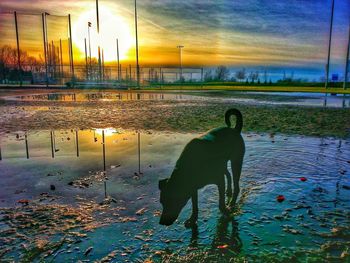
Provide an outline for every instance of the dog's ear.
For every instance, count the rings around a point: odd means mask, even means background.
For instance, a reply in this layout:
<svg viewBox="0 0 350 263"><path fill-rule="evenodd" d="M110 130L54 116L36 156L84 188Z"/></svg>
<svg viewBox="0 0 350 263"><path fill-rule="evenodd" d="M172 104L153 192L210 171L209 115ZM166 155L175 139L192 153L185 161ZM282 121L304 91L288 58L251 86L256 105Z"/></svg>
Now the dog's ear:
<svg viewBox="0 0 350 263"><path fill-rule="evenodd" d="M167 183L168 179L161 179L163 180L159 180L159 185L158 183L159 189L160 190L164 189L164 188Z"/></svg>

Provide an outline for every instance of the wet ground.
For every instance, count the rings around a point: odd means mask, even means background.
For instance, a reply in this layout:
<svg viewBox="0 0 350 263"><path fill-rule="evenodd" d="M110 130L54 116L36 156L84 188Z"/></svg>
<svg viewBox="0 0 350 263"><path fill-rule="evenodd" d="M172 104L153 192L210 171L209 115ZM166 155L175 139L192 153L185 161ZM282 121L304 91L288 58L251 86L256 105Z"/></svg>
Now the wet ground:
<svg viewBox="0 0 350 263"><path fill-rule="evenodd" d="M295 93L256 93L204 91L200 92L134 92L106 90L102 91L84 90L0 90L0 133L46 129L69 129L73 128L84 129L114 127L128 129L182 132L202 132L222 124L223 114L228 108L235 107L240 109L244 116L243 132L263 132L346 138L350 135L350 112L348 106L350 102L348 97L317 94Z"/></svg>
<svg viewBox="0 0 350 263"><path fill-rule="evenodd" d="M100 92L86 90L82 91L63 92L58 90L53 93L39 93L33 92L29 95L13 95L3 96L7 100L30 101L52 101L75 102L106 101L133 101L144 100L148 101L161 100L197 100L195 101L206 100L210 96L212 101L218 99L224 101L257 105L289 105L306 106L338 108L350 108L350 96L345 94L331 94L313 93L291 92L246 92L224 91L204 91L200 92L196 91L192 92L188 91L168 92L163 91L143 92L110 91Z"/></svg>
<svg viewBox="0 0 350 263"><path fill-rule="evenodd" d="M158 224L161 207L159 203L158 179L169 176L180 153L187 142L198 133L140 132L108 128L84 130L41 130L6 134L1 141L0 178L2 182L0 224L1 260L40 260L62 262L74 262L78 260L110 262L153 262L214 261L221 262L235 259L266 260L275 261L310 258L319 262L331 260L340 261L349 260L350 176L350 140L251 133L244 134L247 150L241 182L242 192L232 219L220 217L216 187L210 185L199 192L200 208L198 229L186 229L183 223L190 213L189 203L175 224L167 228ZM282 194L286 200L278 202L276 198Z"/></svg>
<svg viewBox="0 0 350 263"><path fill-rule="evenodd" d="M53 91L41 90L21 92L13 91L1 91L0 110L0 177L2 188L0 192L0 262L24 261L85 262L211 262L294 262L298 261L323 262L346 262L350 260L350 151L349 128L349 97L314 94L278 93L224 93L186 93L132 92ZM247 149L241 181L241 195L231 217L222 217L218 209L218 194L215 186L204 187L199 194L199 220L197 229L186 229L182 223L190 216L191 206L187 205L174 225L167 227L158 225L161 208L159 201L158 180L169 176L183 148L188 141L210 128L223 125L223 112L230 107L237 107L243 111L245 124L244 137Z"/></svg>

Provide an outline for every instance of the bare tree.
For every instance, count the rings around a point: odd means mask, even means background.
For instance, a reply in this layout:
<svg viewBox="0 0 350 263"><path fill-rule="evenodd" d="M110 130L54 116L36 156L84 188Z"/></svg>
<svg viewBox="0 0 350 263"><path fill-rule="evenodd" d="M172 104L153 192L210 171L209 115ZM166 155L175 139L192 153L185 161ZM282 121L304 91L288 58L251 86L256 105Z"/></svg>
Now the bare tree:
<svg viewBox="0 0 350 263"><path fill-rule="evenodd" d="M223 66L220 66L216 69L215 74L215 80L222 81L224 81L228 79L230 73L227 67Z"/></svg>
<svg viewBox="0 0 350 263"><path fill-rule="evenodd" d="M209 70L205 72L204 76L204 80L207 82L212 81L213 80L212 71L213 70Z"/></svg>
<svg viewBox="0 0 350 263"><path fill-rule="evenodd" d="M259 72L258 71L254 72L253 71L251 72L250 73L248 77L251 81L251 83L254 83L256 79L257 81L259 77Z"/></svg>
<svg viewBox="0 0 350 263"><path fill-rule="evenodd" d="M9 79L19 77L18 66L17 53L17 49L14 48L8 45L0 46L0 63L1 79L6 80L4 79ZM39 56L39 59L28 55L27 51L20 50L20 56L21 70L28 76L32 76L33 73L38 72L44 72L44 63L43 59Z"/></svg>
<svg viewBox="0 0 350 263"><path fill-rule="evenodd" d="M240 70L235 73L236 79L240 80L238 81L243 81L246 77L246 72L244 68L241 70Z"/></svg>
<svg viewBox="0 0 350 263"><path fill-rule="evenodd" d="M16 67L17 59L17 50L8 45L7 45L0 47L0 60L4 65L5 67L10 68L12 69Z"/></svg>
<svg viewBox="0 0 350 263"><path fill-rule="evenodd" d="M267 84L267 80L268 74L267 76L267 72L265 69L264 74L264 83Z"/></svg>

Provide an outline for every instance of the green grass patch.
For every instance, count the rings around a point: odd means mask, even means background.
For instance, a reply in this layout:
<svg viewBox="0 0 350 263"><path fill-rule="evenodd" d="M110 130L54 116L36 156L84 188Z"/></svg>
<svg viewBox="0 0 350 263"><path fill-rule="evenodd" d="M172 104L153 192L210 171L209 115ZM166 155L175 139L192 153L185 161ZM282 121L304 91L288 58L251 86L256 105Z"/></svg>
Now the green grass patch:
<svg viewBox="0 0 350 263"><path fill-rule="evenodd" d="M259 85L261 86L247 85L238 86L232 85L227 85L227 83L217 83L216 85L212 84L202 84L204 85L199 84L193 85L195 84L185 85L160 85L142 88L142 89L147 90L184 90L188 91L195 90L193 91L204 90L223 90L240 91L273 92L300 92L321 93L347 94L350 94L350 89L345 90L341 88L333 87L325 89L324 87L314 86L281 86L273 85L267 86Z"/></svg>

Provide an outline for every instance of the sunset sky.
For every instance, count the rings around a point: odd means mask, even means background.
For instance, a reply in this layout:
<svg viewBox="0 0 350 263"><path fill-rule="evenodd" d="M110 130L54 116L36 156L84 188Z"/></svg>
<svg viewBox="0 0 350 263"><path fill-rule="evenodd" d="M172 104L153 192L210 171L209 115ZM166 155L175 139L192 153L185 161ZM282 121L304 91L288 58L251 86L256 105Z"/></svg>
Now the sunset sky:
<svg viewBox="0 0 350 263"><path fill-rule="evenodd" d="M331 0L292 0L288 1L272 0L247 0L243 1L221 0L214 1L208 0L138 0L139 26L140 65L177 65L179 60L177 45L184 45L183 56L183 64L194 66L213 66L222 64L234 67L254 67L299 68L323 71L326 62ZM72 14L74 49L76 60L84 58L84 37L87 37L87 21L91 21L93 25L91 29L93 56L97 51L95 0L63 0L59 1L49 0L1 0L0 5L1 12L41 13L48 12L49 39L55 41L67 38L67 19L52 16ZM135 53L134 9L132 0L100 1L101 46L105 47L105 61L115 61L116 57L115 39L119 37L122 62L134 61ZM350 5L349 0L336 0L331 71L342 73L344 66L349 23ZM42 52L41 16L19 16L20 38L21 48L34 55ZM0 19L0 45L15 44L13 16L1 14Z"/></svg>

